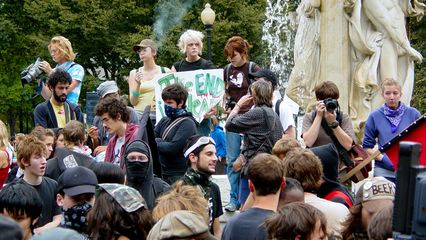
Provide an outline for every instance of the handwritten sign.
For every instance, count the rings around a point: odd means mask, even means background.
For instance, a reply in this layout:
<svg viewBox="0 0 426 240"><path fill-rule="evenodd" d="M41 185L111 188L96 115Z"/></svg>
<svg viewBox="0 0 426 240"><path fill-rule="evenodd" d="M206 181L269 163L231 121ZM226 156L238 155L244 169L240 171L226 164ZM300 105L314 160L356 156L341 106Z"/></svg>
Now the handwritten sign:
<svg viewBox="0 0 426 240"><path fill-rule="evenodd" d="M176 83L181 83L188 91L189 95L186 104L186 110L192 113L194 117L197 121L201 122L205 113L206 113L213 107L222 101L225 90L225 85L223 79L223 69L215 69L213 70L200 70L181 72L169 73L158 75L154 80L156 84L155 87L156 111L156 121L158 122L161 118L165 116L164 103L161 97L162 90L168 85Z"/></svg>

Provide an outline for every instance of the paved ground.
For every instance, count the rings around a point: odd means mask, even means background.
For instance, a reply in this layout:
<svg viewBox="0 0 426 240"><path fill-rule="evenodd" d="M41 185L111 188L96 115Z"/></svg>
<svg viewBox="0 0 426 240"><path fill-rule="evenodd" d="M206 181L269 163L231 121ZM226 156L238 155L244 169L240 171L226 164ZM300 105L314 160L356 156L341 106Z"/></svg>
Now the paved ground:
<svg viewBox="0 0 426 240"><path fill-rule="evenodd" d="M213 182L215 182L219 187L221 193L222 205L224 208L229 202L229 195L230 187L227 175L213 175L212 177ZM224 211L223 209L224 213L220 218L220 221L223 229L224 226L230 217L231 217L236 213L231 213Z"/></svg>

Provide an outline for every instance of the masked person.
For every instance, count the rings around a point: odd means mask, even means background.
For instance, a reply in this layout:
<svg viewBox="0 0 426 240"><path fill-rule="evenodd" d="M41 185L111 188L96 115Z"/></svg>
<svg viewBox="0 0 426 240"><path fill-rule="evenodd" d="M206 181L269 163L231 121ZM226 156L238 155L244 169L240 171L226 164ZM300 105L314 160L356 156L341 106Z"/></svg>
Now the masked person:
<svg viewBox="0 0 426 240"><path fill-rule="evenodd" d="M153 208L157 197L168 190L170 186L160 178L154 175L153 170L153 162L150 148L149 148L148 144L143 141L139 140L133 140L126 148L122 157L121 163L125 165L126 167L127 185L136 189L137 189L145 200L149 209Z"/></svg>
<svg viewBox="0 0 426 240"><path fill-rule="evenodd" d="M171 84L163 89L162 94L162 98L165 104L164 107L166 116L161 119L155 127L154 131L161 165L162 175L163 178L167 183L172 184L179 179L185 174L187 167L185 158L183 155L183 149L187 140L190 136L195 135L198 124L191 113L186 110L186 101L188 97L188 92L182 84Z"/></svg>

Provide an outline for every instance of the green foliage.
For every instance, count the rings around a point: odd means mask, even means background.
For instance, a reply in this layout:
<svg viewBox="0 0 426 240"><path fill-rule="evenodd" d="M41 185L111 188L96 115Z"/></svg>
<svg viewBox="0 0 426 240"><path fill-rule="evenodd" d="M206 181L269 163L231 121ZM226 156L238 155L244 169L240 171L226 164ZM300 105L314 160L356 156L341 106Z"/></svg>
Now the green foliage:
<svg viewBox="0 0 426 240"><path fill-rule="evenodd" d="M411 102L413 106L418 109L422 113L426 113L426 64L424 58L421 64L416 63L415 74L415 80L413 97ZM410 39L413 46L416 49L426 58L426 42L423 40L426 39L426 31L425 27L426 23L426 18L424 18L418 22L414 20L410 20Z"/></svg>

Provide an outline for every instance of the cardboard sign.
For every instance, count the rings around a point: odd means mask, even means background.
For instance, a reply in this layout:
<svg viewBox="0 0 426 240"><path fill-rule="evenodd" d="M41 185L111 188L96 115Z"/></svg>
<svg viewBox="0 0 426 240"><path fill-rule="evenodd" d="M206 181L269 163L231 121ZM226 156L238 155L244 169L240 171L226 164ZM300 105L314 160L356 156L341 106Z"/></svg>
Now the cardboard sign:
<svg viewBox="0 0 426 240"><path fill-rule="evenodd" d="M156 121L158 122L161 118L165 116L164 105L161 95L162 92L165 87L171 84L180 83L188 90L189 95L186 102L186 110L192 113L195 119L200 123L203 119L204 114L223 100L223 96L225 92L225 84L223 78L223 69L215 69L211 70L200 70L180 72L161 74L154 78L155 84L156 114Z"/></svg>

